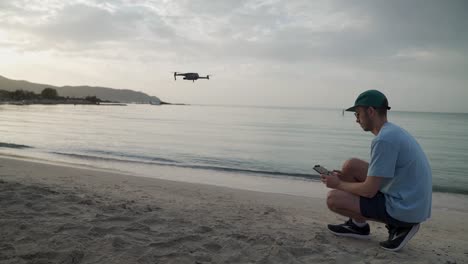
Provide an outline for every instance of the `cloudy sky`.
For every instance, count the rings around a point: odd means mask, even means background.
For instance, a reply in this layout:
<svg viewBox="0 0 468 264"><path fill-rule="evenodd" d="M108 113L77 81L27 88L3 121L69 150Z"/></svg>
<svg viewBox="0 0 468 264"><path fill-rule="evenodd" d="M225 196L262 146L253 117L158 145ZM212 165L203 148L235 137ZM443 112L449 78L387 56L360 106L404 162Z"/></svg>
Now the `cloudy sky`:
<svg viewBox="0 0 468 264"><path fill-rule="evenodd" d="M137 90L160 97L163 101L201 104L268 105L344 108L352 104L359 93L368 89L378 89L387 94L391 107L398 110L468 112L468 1L394 0L331 1L287 0L173 0L0 0L0 76L56 85L93 85ZM173 80L172 71L213 74L212 79L194 82Z"/></svg>

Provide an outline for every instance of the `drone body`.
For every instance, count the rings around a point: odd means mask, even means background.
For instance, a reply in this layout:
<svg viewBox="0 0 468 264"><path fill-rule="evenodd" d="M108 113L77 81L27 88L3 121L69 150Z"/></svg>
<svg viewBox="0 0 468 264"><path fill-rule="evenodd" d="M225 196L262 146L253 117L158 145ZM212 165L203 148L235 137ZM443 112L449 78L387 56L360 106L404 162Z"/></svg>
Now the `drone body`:
<svg viewBox="0 0 468 264"><path fill-rule="evenodd" d="M197 73L182 73L174 72L174 80L176 80L176 77L179 76L184 76L183 79L186 80L192 80L194 82L195 80L202 79L208 79L209 81L209 76L211 75L203 76L199 76L199 74Z"/></svg>

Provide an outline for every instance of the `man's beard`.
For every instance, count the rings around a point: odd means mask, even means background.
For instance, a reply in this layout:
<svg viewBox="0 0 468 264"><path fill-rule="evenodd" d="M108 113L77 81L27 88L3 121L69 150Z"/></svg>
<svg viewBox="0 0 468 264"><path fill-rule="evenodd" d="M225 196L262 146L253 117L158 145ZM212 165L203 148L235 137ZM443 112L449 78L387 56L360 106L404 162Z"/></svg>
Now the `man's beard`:
<svg viewBox="0 0 468 264"><path fill-rule="evenodd" d="M365 131L367 131L365 132L371 131L369 124L369 120L365 120L367 121L363 123L360 123L361 128Z"/></svg>

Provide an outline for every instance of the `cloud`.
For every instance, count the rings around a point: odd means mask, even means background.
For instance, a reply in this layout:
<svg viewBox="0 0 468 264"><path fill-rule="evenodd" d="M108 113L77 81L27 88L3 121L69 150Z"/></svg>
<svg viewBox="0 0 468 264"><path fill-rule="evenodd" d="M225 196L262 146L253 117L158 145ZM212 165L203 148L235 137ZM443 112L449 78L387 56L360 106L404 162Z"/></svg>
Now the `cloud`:
<svg viewBox="0 0 468 264"><path fill-rule="evenodd" d="M21 48L35 50L55 48L61 50L80 50L99 49L104 43L127 45L132 42L143 41L154 41L158 39L167 39L172 36L172 31L153 11L141 6L127 5L123 2L117 1L110 4L96 2L84 3L77 1L71 1L62 5L53 5L44 9L36 9L34 4L28 5L21 9L17 5L4 3L8 8L0 12L0 20L11 33L19 38L28 37L30 41Z"/></svg>
<svg viewBox="0 0 468 264"><path fill-rule="evenodd" d="M256 74L256 78L270 78L273 84L287 83L293 80L296 85L307 88L312 81L318 86L337 87L353 82L357 85L367 85L371 83L396 84L393 79L399 78L399 84L411 83L415 86L438 86L443 82L459 87L468 80L464 72L468 66L468 35L465 30L468 26L468 2L461 0L442 1L432 0L395 1L373 0L294 0L290 1L272 0L220 0L216 1L196 0L106 0L2 0L0 4L0 49L16 50L22 54L38 52L46 52L58 62L62 60L91 61L100 69L113 65L120 65L119 73L128 65L133 65L132 73L139 72L138 64L149 73L164 70L206 70L212 74L219 70L228 78L251 77Z"/></svg>
<svg viewBox="0 0 468 264"><path fill-rule="evenodd" d="M455 48L467 48L462 42L468 40L468 36L465 32L468 25L468 20L466 13L468 10L468 2L462 0L458 0L442 2L434 0L424 0L406 1L399 0L395 1L338 1L336 7L358 16L370 16L373 22L373 28L372 33L376 35L382 36L390 43L402 44L405 45L446 47Z"/></svg>
<svg viewBox="0 0 468 264"><path fill-rule="evenodd" d="M452 1L445 3L437 1L320 1L312 3L308 1L219 1L212 2L183 0L167 2L161 1L121 1L70 1L65 4L53 1L49 8L40 8L36 5L28 5L20 11L17 2L2 2L7 7L3 19L14 30L31 35L30 48L45 48L52 45L62 49L87 49L107 43L131 49L136 46L141 50L157 49L161 52L171 52L175 49L194 59L208 56L219 59L234 60L238 57L289 63L320 60L336 60L350 63L375 61L400 55L410 49L455 50L466 55L467 51L468 34L464 33L468 25L465 13L468 4L463 1Z"/></svg>

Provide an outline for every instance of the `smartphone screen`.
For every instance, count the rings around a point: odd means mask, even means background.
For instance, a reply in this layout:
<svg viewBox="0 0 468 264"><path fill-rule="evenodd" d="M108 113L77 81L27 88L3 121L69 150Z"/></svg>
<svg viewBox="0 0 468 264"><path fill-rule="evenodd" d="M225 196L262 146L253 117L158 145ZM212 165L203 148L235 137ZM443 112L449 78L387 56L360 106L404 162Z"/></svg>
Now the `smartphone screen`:
<svg viewBox="0 0 468 264"><path fill-rule="evenodd" d="M315 165L313 169L319 173L320 174L329 174L329 171L323 167L319 165Z"/></svg>

